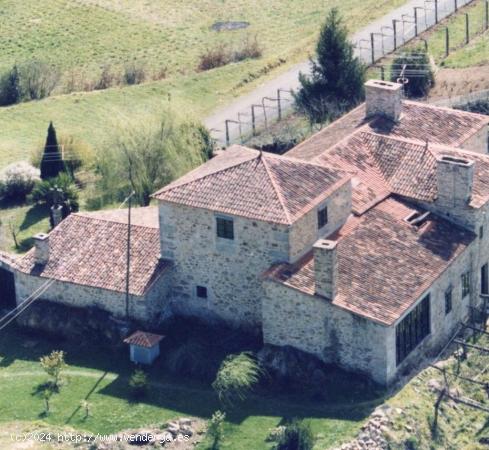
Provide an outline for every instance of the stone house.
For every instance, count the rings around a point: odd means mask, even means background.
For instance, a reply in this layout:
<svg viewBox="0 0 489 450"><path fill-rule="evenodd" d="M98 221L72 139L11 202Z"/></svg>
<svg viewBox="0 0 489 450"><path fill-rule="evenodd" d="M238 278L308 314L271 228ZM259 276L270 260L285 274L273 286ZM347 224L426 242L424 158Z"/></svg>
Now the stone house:
<svg viewBox="0 0 489 450"><path fill-rule="evenodd" d="M488 224L489 186L488 117L402 99L399 84L374 80L366 83L366 102L282 156L234 146L154 194L159 206L133 210L129 304L126 303L126 211L71 214L47 236L38 236L35 248L20 258L0 254L0 270L11 272L18 304L43 285L42 298L79 306L96 305L118 316L129 315L147 323L168 315L194 316L213 322L218 320L260 332L267 346L290 346L347 369L367 374L379 383L388 384L419 359L443 346L461 323L477 316L482 310L482 294L488 294L489 233Z"/></svg>

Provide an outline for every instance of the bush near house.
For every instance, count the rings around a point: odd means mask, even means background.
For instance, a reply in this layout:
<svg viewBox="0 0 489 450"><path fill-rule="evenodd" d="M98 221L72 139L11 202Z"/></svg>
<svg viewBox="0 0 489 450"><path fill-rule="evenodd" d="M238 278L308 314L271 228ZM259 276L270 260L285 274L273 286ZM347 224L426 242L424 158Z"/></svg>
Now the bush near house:
<svg viewBox="0 0 489 450"><path fill-rule="evenodd" d="M396 82L401 78L407 79L407 83L404 86L404 90L407 97L412 98L424 97L428 95L429 91L435 84L434 74L432 69L428 52L423 48L413 48L405 51L399 56L394 59L390 69L391 77L391 81Z"/></svg>
<svg viewBox="0 0 489 450"><path fill-rule="evenodd" d="M31 193L36 183L40 181L40 171L26 162L21 161L21 162L12 164L0 171L0 200L24 201L27 195Z"/></svg>

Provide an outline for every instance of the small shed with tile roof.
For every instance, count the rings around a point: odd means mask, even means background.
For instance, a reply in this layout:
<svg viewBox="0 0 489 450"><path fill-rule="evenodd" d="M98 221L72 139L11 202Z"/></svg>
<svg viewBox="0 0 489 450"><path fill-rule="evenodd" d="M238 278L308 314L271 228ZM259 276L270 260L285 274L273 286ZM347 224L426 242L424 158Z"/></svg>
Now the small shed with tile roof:
<svg viewBox="0 0 489 450"><path fill-rule="evenodd" d="M130 359L133 363L140 364L151 365L160 354L160 343L164 338L164 336L138 330L124 340L124 343L129 344L130 348Z"/></svg>

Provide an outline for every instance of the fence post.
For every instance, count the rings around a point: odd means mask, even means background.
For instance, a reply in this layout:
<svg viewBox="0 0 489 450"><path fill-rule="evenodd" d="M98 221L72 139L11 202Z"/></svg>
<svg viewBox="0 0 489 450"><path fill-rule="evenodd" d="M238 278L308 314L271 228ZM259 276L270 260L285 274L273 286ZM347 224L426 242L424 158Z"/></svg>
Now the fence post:
<svg viewBox="0 0 489 450"><path fill-rule="evenodd" d="M418 20L417 7L414 7L414 19L415 33L415 37L417 37L418 33Z"/></svg>
<svg viewBox="0 0 489 450"><path fill-rule="evenodd" d="M485 3L485 28L486 30L489 29L489 0L486 0Z"/></svg>
<svg viewBox="0 0 489 450"><path fill-rule="evenodd" d="M438 0L435 0L435 24L438 24Z"/></svg>
<svg viewBox="0 0 489 450"><path fill-rule="evenodd" d="M384 66L381 66L381 80L384 81L385 79L385 70Z"/></svg>
<svg viewBox="0 0 489 450"><path fill-rule="evenodd" d="M397 20L394 19L392 22L393 26L393 38L394 52L397 48ZM487 4L486 5L487 7Z"/></svg>
<svg viewBox="0 0 489 450"><path fill-rule="evenodd" d="M281 121L282 115L281 102L280 89L278 89L277 92L277 96L278 114L278 121Z"/></svg>
<svg viewBox="0 0 489 450"><path fill-rule="evenodd" d="M448 57L449 55L449 29L450 28L446 27L445 32L445 57Z"/></svg>
<svg viewBox="0 0 489 450"><path fill-rule="evenodd" d="M454 11L456 12L458 9L458 0L454 0L455 4L455 7Z"/></svg>
<svg viewBox="0 0 489 450"><path fill-rule="evenodd" d="M374 33L371 33L371 52L372 64L376 63L375 62L375 46L374 37Z"/></svg>
<svg viewBox="0 0 489 450"><path fill-rule="evenodd" d="M251 105L251 109L252 127L252 135L254 136L256 135L256 131L255 114L255 105Z"/></svg>
<svg viewBox="0 0 489 450"><path fill-rule="evenodd" d="M466 44L468 44L470 40L469 25L469 14L467 13L465 14L466 22Z"/></svg>
<svg viewBox="0 0 489 450"><path fill-rule="evenodd" d="M225 127L226 143L227 148L230 144L229 124L229 120L226 119L225 122Z"/></svg>

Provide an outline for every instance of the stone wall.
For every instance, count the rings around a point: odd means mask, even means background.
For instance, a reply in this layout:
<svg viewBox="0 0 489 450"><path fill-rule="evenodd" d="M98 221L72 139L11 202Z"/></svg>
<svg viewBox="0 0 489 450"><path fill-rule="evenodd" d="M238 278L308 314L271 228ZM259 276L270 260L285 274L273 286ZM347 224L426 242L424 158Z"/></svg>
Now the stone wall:
<svg viewBox="0 0 489 450"><path fill-rule="evenodd" d="M207 320L222 319L235 326L258 328L261 323L261 300L264 296L261 279L261 274L274 263L287 261L289 256L288 227L234 216L234 240L219 238L216 232L216 217L224 216L208 210L183 206L160 201L160 226L162 255L173 260L174 264L172 288L172 309L176 314L196 316ZM197 286L207 287L207 298L198 298L196 290Z"/></svg>
<svg viewBox="0 0 489 450"><path fill-rule="evenodd" d="M125 317L125 293L59 281L54 281L40 298L74 307L87 307L94 306L111 313L115 316L121 318ZM166 299L164 295L168 281L168 271L156 280L151 291L145 296L130 295L129 312L131 318L142 321L152 321L157 319L157 314L164 311ZM15 271L15 278L17 301L18 305L27 298L36 290L49 280Z"/></svg>
<svg viewBox="0 0 489 450"><path fill-rule="evenodd" d="M266 297L263 302L263 335L264 343L279 346L284 346L288 345L316 356L327 363L334 363L347 370L365 373L381 384L385 384L387 380L387 359L386 339L388 328L354 315L331 304L328 300L315 296L308 295L280 284L268 280L264 282L266 293Z"/></svg>
<svg viewBox="0 0 489 450"><path fill-rule="evenodd" d="M305 215L292 225L290 232L290 262L294 262L306 253L311 250L313 244L320 238L328 236L344 224L351 213L351 181L348 180L324 201ZM322 229L318 230L317 217L317 210L326 206L328 209L328 223Z"/></svg>
<svg viewBox="0 0 489 450"><path fill-rule="evenodd" d="M403 316L397 321L395 325L389 328L386 336L387 348L387 376L389 383L400 373L420 364L420 354L433 355L443 347L453 334L462 321L466 321L469 317L470 313L469 305L477 300L479 292L472 282L471 294L462 299L462 292L461 275L474 267L477 249L477 242L472 245L450 265L447 269ZM400 365L396 367L396 326L428 293L430 296L431 332L416 349L412 351ZM452 309L450 313L445 314L445 291L452 286ZM472 272L472 281L477 277Z"/></svg>
<svg viewBox="0 0 489 450"><path fill-rule="evenodd" d="M488 126L482 128L479 132L476 133L460 145L460 149L461 148L479 153L487 154L489 152L488 135Z"/></svg>
<svg viewBox="0 0 489 450"><path fill-rule="evenodd" d="M478 298L479 268L478 259L479 243L476 241L463 253L448 268L403 316L390 328L365 319L333 305L328 300L305 294L299 291L269 280L265 280L266 297L263 302L263 335L265 343L280 346L288 345L298 349L315 355L327 363L335 363L348 370L366 373L379 383L388 384L407 368L419 363L421 354L431 354L445 344L461 321L468 319L470 312L469 305L480 303ZM396 324L400 322L429 292L431 300L431 333L397 368L396 361ZM472 270L471 295L461 299L461 274ZM445 315L445 291L452 285L452 311Z"/></svg>

